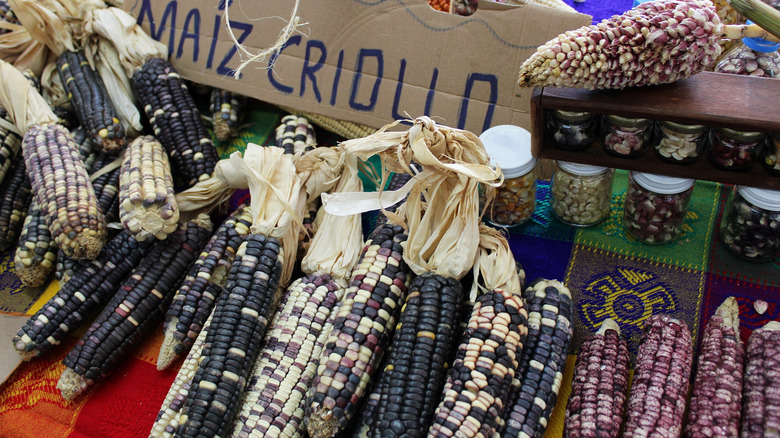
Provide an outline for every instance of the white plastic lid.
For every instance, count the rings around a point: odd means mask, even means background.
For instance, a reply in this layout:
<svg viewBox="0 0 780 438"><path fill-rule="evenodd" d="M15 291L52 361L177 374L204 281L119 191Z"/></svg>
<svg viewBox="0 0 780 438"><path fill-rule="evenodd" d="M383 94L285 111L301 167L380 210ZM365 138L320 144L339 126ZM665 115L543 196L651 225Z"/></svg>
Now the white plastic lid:
<svg viewBox="0 0 780 438"><path fill-rule="evenodd" d="M636 182L646 189L659 194L675 194L683 192L692 187L696 179L681 178L649 173L631 172L632 176Z"/></svg>
<svg viewBox="0 0 780 438"><path fill-rule="evenodd" d="M780 191L742 186L738 186L737 188L740 194L748 201L755 206L770 211L780 211Z"/></svg>
<svg viewBox="0 0 780 438"><path fill-rule="evenodd" d="M577 175L584 176L591 176L598 175L606 171L607 167L578 163L563 161L557 161L558 165L563 169L570 173Z"/></svg>
<svg viewBox="0 0 780 438"><path fill-rule="evenodd" d="M506 179L522 176L532 170L536 164L537 159L531 155L531 133L522 127L511 125L499 125L490 128L483 132L479 137L483 143L490 158L491 165L500 167Z"/></svg>

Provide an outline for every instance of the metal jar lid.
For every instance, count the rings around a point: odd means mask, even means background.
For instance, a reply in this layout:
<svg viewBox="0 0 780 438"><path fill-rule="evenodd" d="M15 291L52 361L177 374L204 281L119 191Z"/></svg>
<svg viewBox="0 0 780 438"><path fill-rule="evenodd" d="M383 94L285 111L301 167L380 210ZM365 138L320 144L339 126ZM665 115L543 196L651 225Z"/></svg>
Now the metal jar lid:
<svg viewBox="0 0 780 438"><path fill-rule="evenodd" d="M749 202L755 206L763 209L776 212L780 210L780 191L742 186L737 186L738 192Z"/></svg>
<svg viewBox="0 0 780 438"><path fill-rule="evenodd" d="M609 169L608 167L592 165L587 164L563 161L556 161L556 162L560 168L572 174L582 176L594 176L599 175L605 173Z"/></svg>
<svg viewBox="0 0 780 438"><path fill-rule="evenodd" d="M697 134L703 132L707 127L703 125L695 125L683 124L675 122L669 121L660 122L662 128L666 128L674 132L685 134Z"/></svg>
<svg viewBox="0 0 780 438"><path fill-rule="evenodd" d="M716 132L729 138L740 141L749 142L753 142L760 141L764 134L765 133L759 132L741 131L729 128L721 127L717 127Z"/></svg>
<svg viewBox="0 0 780 438"><path fill-rule="evenodd" d="M638 184L647 190L660 194L679 194L691 188L695 184L695 179L673 177L669 176L647 173L636 172L632 171L630 174Z"/></svg>
<svg viewBox="0 0 780 438"><path fill-rule="evenodd" d="M645 127L651 124L652 120L644 118L635 118L625 117L614 115L605 115L608 122L619 126L628 127Z"/></svg>
<svg viewBox="0 0 780 438"><path fill-rule="evenodd" d="M530 132L521 127L513 125L499 125L490 128L483 132L479 137L483 144L493 166L499 165L504 175L505 179L509 179L525 175L535 167L538 158L532 156L531 147L531 136Z"/></svg>
<svg viewBox="0 0 780 438"><path fill-rule="evenodd" d="M593 118L594 114L587 112L568 111L562 110L554 110L553 113L554 116L559 119L571 122L580 122L587 121Z"/></svg>

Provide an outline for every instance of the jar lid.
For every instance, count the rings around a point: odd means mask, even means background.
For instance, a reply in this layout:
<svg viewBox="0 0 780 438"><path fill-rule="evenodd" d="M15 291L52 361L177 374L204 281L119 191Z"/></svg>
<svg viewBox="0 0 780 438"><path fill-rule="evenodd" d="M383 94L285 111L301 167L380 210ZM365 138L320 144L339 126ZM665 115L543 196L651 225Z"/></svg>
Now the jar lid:
<svg viewBox="0 0 780 438"><path fill-rule="evenodd" d="M483 132L479 137L483 143L490 158L491 165L500 167L506 179L522 176L534 168L538 158L532 156L531 149L531 133L522 127L511 125L499 125L490 128Z"/></svg>
<svg viewBox="0 0 780 438"><path fill-rule="evenodd" d="M607 167L571 162L563 161L557 161L557 163L560 167L568 172L576 175L585 176L591 176L598 175L605 172L608 168Z"/></svg>
<svg viewBox="0 0 780 438"><path fill-rule="evenodd" d="M780 49L780 43L774 43L765 39L761 38L745 37L747 38L742 38L742 41L746 46L752 50L763 53L769 53L777 51ZM754 24L751 20L747 20L746 25Z"/></svg>
<svg viewBox="0 0 780 438"><path fill-rule="evenodd" d="M643 127L648 125L651 123L651 119L641 118L637 118L625 117L614 115L606 115L607 121L621 126L634 127Z"/></svg>
<svg viewBox="0 0 780 438"><path fill-rule="evenodd" d="M743 186L738 186L737 189L742 196L748 201L755 206L766 210L775 211L780 211L780 191Z"/></svg>
<svg viewBox="0 0 780 438"><path fill-rule="evenodd" d="M578 122L585 121L593 117L593 113L588 112L566 111L564 110L554 110L555 117L568 121L573 122Z"/></svg>
<svg viewBox="0 0 780 438"><path fill-rule="evenodd" d="M751 142L760 140L764 134L760 132L741 131L729 128L721 127L717 127L716 129L718 132L736 140L745 141Z"/></svg>
<svg viewBox="0 0 780 438"><path fill-rule="evenodd" d="M683 133L698 133L703 131L706 127L703 125L695 125L683 124L675 122L669 121L662 121L661 126L669 129L676 132Z"/></svg>
<svg viewBox="0 0 780 438"><path fill-rule="evenodd" d="M649 173L633 172L630 173L636 182L646 189L659 194L675 194L683 192L689 189L695 183L695 179L673 177Z"/></svg>

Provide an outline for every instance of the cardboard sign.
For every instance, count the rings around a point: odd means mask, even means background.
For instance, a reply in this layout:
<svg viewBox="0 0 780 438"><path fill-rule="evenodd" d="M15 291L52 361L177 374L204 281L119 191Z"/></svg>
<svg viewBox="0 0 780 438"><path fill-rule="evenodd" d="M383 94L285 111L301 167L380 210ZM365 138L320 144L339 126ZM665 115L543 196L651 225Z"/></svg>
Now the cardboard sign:
<svg viewBox="0 0 780 438"><path fill-rule="evenodd" d="M493 125L514 124L530 129L530 89L519 89L516 84L519 67L540 45L561 33L590 23L590 16L535 5L513 6L482 0L475 15L467 16L438 12L430 8L425 0L301 0L298 15L304 26L287 40L281 51L271 58L272 69L265 63L248 66L237 79L233 72L241 64L240 53L229 37L224 16L225 3L214 0L126 0L124 6L152 37L168 45L171 61L181 75L191 80L253 97L266 102L378 128L397 119L429 115L440 123L478 133ZM253 54L273 45L290 16L294 0L233 0L229 7L230 26L237 40Z"/></svg>

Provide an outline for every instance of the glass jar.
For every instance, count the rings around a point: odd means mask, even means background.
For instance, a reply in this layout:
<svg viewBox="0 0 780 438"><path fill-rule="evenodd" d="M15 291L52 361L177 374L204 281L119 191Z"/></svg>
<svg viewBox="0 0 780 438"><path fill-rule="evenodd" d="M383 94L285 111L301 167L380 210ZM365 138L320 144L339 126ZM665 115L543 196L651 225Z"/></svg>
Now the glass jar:
<svg viewBox="0 0 780 438"><path fill-rule="evenodd" d="M648 244L665 244L673 241L680 236L695 182L694 179L679 178L631 171L629 175L629 180L625 198L623 221L626 233L641 242Z"/></svg>
<svg viewBox="0 0 780 438"><path fill-rule="evenodd" d="M774 134L770 136L767 136L761 159L762 164L766 170L766 171L775 176L780 176L780 134Z"/></svg>
<svg viewBox="0 0 780 438"><path fill-rule="evenodd" d="M652 120L640 118L629 118L613 115L607 115L603 117L602 126L602 134L601 138L603 147L606 152L612 155L623 157L635 157L644 153L648 148L652 134Z"/></svg>
<svg viewBox="0 0 780 438"><path fill-rule="evenodd" d="M591 146L597 135L598 118L596 114L585 112L580 112L557 110L552 110L547 112L546 124L548 136L553 145L559 149L572 151L583 150Z"/></svg>
<svg viewBox="0 0 780 438"><path fill-rule="evenodd" d="M612 195L612 183L614 172L611 168L561 161L556 161L551 178L550 189L550 202L554 216L568 225L585 227L596 225L609 215Z"/></svg>
<svg viewBox="0 0 780 438"><path fill-rule="evenodd" d="M754 188L742 186L734 186L727 200L720 226L720 238L725 247L733 254L741 259L754 262L769 262L780 255L780 191Z"/></svg>
<svg viewBox="0 0 780 438"><path fill-rule="evenodd" d="M711 132L708 153L708 158L713 165L721 169L738 171L747 169L750 165L754 157L754 153L763 140L765 134L758 132L752 132L738 131L730 128L716 127Z"/></svg>
<svg viewBox="0 0 780 438"><path fill-rule="evenodd" d="M486 221L492 225L502 227L513 227L521 225L531 217L536 207L536 165L537 159L531 155L531 134L526 130L520 127L512 125L499 125L484 131L480 137L490 158L492 165L500 167L504 175L504 183L496 190L495 197L486 212ZM482 205L486 202L484 191L480 191Z"/></svg>
<svg viewBox="0 0 780 438"><path fill-rule="evenodd" d="M703 150L706 140L707 127L700 125L689 125L668 121L663 121L659 123L659 134L654 146L657 154L662 160L673 163L688 163L696 160Z"/></svg>
<svg viewBox="0 0 780 438"><path fill-rule="evenodd" d="M726 51L719 60L714 70L716 72L734 74L774 78L780 76L780 43L773 43L761 38L742 38L741 41ZM748 20L748 25L753 23Z"/></svg>

